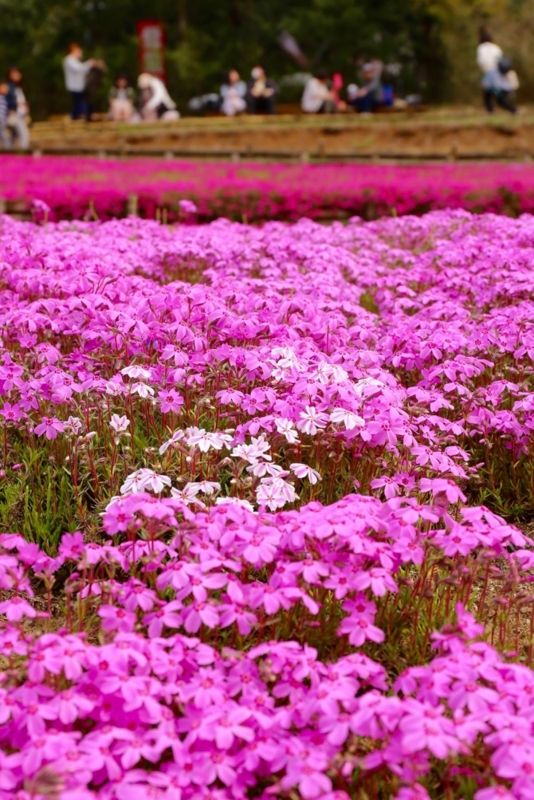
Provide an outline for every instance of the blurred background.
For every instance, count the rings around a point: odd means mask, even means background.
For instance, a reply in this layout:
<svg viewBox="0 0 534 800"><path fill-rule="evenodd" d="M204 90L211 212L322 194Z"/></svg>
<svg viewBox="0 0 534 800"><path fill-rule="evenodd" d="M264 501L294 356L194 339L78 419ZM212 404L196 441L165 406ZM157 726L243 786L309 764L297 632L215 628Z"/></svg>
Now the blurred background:
<svg viewBox="0 0 534 800"><path fill-rule="evenodd" d="M5 71L13 63L23 70L25 89L35 120L65 111L65 92L61 65L68 43L78 40L87 55L104 59L109 69L95 110L106 110L109 87L114 76L125 71L133 82L138 72L139 56L138 21L154 19L163 23L166 39L166 66L169 91L182 108L190 97L217 90L224 72L234 66L247 75L253 63L262 62L280 85L280 102L299 102L303 90L299 74L318 65L343 74L346 84L356 77L363 61L376 58L382 60L398 93L418 93L429 103L468 103L479 96L480 75L475 63L479 27L486 24L496 35L503 50L513 50L514 64L522 79L519 100L530 97L534 88L534 64L529 52L534 23L534 0L305 0L151 0L35 0L0 0L0 70Z"/></svg>

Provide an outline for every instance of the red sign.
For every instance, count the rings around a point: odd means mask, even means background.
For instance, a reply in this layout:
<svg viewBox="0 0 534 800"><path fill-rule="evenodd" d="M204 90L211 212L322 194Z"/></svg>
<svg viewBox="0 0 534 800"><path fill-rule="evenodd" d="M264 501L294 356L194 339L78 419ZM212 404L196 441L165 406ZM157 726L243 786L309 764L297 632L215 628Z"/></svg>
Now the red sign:
<svg viewBox="0 0 534 800"><path fill-rule="evenodd" d="M137 22L137 31L139 42L139 62L140 72L146 72L156 76L164 81L166 77L165 62L165 33L163 23L152 20L145 20Z"/></svg>

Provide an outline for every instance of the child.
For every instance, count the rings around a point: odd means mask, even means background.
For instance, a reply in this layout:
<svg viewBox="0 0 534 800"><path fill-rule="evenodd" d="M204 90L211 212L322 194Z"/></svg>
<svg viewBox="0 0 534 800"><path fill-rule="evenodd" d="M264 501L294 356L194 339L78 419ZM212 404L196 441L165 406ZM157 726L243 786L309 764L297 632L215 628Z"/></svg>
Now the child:
<svg viewBox="0 0 534 800"><path fill-rule="evenodd" d="M111 89L109 97L110 105L110 118L115 121L131 122L134 112L134 94L133 89L129 86L127 77L121 74L117 79L113 88Z"/></svg>

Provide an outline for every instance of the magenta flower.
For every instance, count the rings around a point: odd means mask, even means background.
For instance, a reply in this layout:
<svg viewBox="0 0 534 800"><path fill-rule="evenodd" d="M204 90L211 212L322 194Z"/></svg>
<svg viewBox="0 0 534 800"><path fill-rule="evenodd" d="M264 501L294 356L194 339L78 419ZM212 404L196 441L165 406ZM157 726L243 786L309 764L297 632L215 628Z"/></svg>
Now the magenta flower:
<svg viewBox="0 0 534 800"><path fill-rule="evenodd" d="M173 389L160 391L158 394L158 398L161 410L163 413L174 412L179 412L184 403L183 397Z"/></svg>
<svg viewBox="0 0 534 800"><path fill-rule="evenodd" d="M43 417L42 422L33 429L37 436L45 435L48 440L56 439L58 434L64 431L64 425L61 421L54 417Z"/></svg>

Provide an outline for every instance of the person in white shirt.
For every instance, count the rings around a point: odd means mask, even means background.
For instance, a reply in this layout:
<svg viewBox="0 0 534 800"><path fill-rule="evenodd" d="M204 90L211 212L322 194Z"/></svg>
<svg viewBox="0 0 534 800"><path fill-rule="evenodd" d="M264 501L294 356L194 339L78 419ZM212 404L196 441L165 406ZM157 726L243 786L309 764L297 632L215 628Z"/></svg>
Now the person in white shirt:
<svg viewBox="0 0 534 800"><path fill-rule="evenodd" d="M507 74L502 74L500 67L504 55L502 49L494 42L487 30L483 28L480 32L479 44L477 48L477 63L483 75L482 80L482 86L484 94L484 103L488 112L492 113L494 108L493 104L494 100L503 108L514 114L518 111L510 99L511 87Z"/></svg>
<svg viewBox="0 0 534 800"><path fill-rule="evenodd" d="M87 75L93 66L98 66L103 68L103 62L93 59L82 62L83 51L79 44L73 42L68 49L68 53L63 62L66 89L70 92L72 100L71 119L76 120L88 115L87 114L88 108L85 93Z"/></svg>
<svg viewBox="0 0 534 800"><path fill-rule="evenodd" d="M228 116L232 116L246 112L246 100L247 86L240 78L239 71L232 69L228 71L226 82L220 87L221 107L221 112Z"/></svg>
<svg viewBox="0 0 534 800"><path fill-rule="evenodd" d="M326 72L319 70L316 74L307 81L303 94L301 102L302 110L307 113L335 113L337 110L334 94L330 89L327 82L328 77Z"/></svg>
<svg viewBox="0 0 534 800"><path fill-rule="evenodd" d="M142 117L146 120L155 119L171 120L180 118L176 104L171 98L162 80L148 73L141 73L138 78L138 86L145 98L141 110Z"/></svg>

